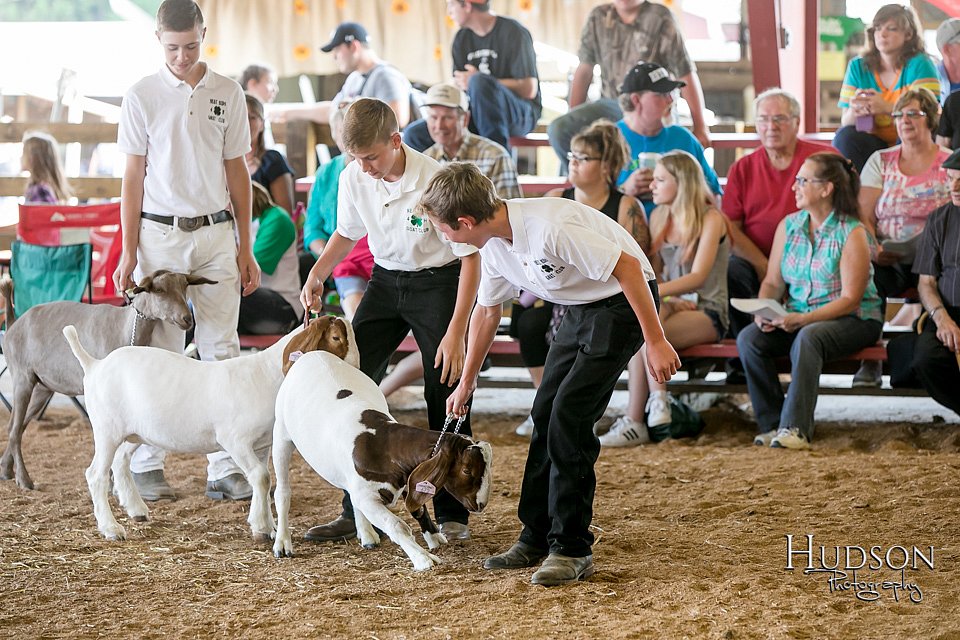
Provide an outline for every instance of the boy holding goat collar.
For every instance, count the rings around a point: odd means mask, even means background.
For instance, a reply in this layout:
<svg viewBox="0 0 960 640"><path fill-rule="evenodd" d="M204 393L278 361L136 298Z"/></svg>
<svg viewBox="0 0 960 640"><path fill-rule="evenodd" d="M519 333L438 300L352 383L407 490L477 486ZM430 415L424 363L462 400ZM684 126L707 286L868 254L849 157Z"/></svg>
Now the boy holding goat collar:
<svg viewBox="0 0 960 640"><path fill-rule="evenodd" d="M519 541L504 553L486 559L485 569L515 569L535 566L546 558L531 580L534 584L557 585L584 579L593 574L591 521L596 480L594 468L601 447L591 428L605 409L618 378L629 360L645 342L649 372L659 381L668 380L681 364L675 351L665 338L657 313L657 290L654 272L635 239L616 222L575 201L556 198L499 200L492 183L473 164L451 163L435 174L420 201L420 209L449 240L479 247L482 258L482 277L470 324L469 347L460 383L446 404L451 413L462 416L475 388L480 366L495 337L503 302L516 297L521 289L569 308L550 348L531 413L534 426L517 512L524 526Z"/></svg>
<svg viewBox="0 0 960 640"><path fill-rule="evenodd" d="M425 398L431 430L441 431L446 415L446 404L463 367L467 324L480 279L480 259L476 248L446 240L431 221L421 216L415 207L430 180L439 169L437 162L401 143L396 115L385 102L363 97L349 107L342 124L343 149L356 159L340 175L337 226L302 288L301 301L308 310L322 299L323 284L333 269L365 234L375 263L371 279L352 322L363 372L379 384L390 357L411 329L423 356ZM434 498L435 515L442 533L449 539L469 539L466 508L444 491ZM341 516L331 523L311 528L304 537L314 541L344 540L356 536L352 506L346 493ZM461 431L466 435L472 434L468 420Z"/></svg>

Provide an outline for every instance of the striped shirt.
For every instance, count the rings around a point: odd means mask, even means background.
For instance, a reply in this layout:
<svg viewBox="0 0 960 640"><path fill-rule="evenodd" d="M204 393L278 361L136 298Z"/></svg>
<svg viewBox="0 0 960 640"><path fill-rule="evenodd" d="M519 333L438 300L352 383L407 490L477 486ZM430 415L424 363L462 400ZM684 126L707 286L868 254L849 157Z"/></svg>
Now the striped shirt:
<svg viewBox="0 0 960 640"><path fill-rule="evenodd" d="M523 197L518 181L517 170L508 152L500 145L481 136L465 131L462 143L454 158L448 157L442 146L437 142L423 153L444 165L453 162L466 162L476 165L484 175L492 181L499 197L504 200Z"/></svg>
<svg viewBox="0 0 960 640"><path fill-rule="evenodd" d="M939 95L940 87L935 66L927 54L921 52L909 60L891 87L884 86L877 73L867 67L862 57L857 57L851 60L847 68L838 103L840 108L847 108L858 91L871 88L881 94L885 102L892 106L906 90L921 87L929 89L935 96ZM893 120L888 114L879 114L875 117L873 134L891 145L898 139Z"/></svg>
<svg viewBox="0 0 960 640"><path fill-rule="evenodd" d="M787 299L785 306L790 312L807 313L839 298L842 288L840 265L843 249L850 234L862 224L856 219L831 213L810 240L810 214L805 209L787 217L785 223L786 239L780 266L782 277L787 286ZM881 304L873 279L873 268L868 258L869 278L860 306L856 314L860 319L882 321Z"/></svg>
<svg viewBox="0 0 960 640"><path fill-rule="evenodd" d="M918 245L917 252L913 265L913 271L918 274L936 277L939 292L944 304L949 306L960 307L960 208L949 202L931 213L924 228L923 234Z"/></svg>

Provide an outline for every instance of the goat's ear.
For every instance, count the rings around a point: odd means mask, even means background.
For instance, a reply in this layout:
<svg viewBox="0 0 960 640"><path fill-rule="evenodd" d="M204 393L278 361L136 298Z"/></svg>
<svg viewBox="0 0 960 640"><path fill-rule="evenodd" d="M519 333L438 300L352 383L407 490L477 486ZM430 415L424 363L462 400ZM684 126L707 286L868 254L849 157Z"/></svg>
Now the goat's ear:
<svg viewBox="0 0 960 640"><path fill-rule="evenodd" d="M421 507L441 490L447 479L450 466L450 456L447 451L443 450L420 464L411 472L407 482L407 489L405 501L406 508L412 513Z"/></svg>
<svg viewBox="0 0 960 640"><path fill-rule="evenodd" d="M216 284L219 282L207 278L203 276L188 274L186 277L188 285L211 284Z"/></svg>

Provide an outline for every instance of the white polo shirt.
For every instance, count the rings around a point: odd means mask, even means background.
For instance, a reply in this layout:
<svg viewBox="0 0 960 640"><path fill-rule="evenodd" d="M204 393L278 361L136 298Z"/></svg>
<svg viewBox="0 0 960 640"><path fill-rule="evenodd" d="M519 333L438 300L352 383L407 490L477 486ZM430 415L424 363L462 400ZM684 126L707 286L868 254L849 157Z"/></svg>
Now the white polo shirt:
<svg viewBox="0 0 960 640"><path fill-rule="evenodd" d="M226 209L229 202L223 161L243 156L251 147L244 95L238 83L208 69L195 88L180 80L164 65L158 73L143 78L128 91L122 103L118 137L118 149L125 154L146 156L146 172L142 210L152 213L188 217L210 214Z"/></svg>
<svg viewBox="0 0 960 640"><path fill-rule="evenodd" d="M548 301L565 305L588 304L623 292L619 282L610 276L623 251L640 261L644 277L647 281L655 279L654 271L642 250L630 234L617 223L589 206L564 198L507 199L507 211L513 237L512 243L502 238L491 238L481 250L482 275L478 295L478 303L484 306L496 306L518 296L520 288Z"/></svg>
<svg viewBox="0 0 960 640"><path fill-rule="evenodd" d="M375 179L361 171L358 162L349 163L339 177L337 232L349 240L360 240L365 234L376 264L386 269L400 271L415 271L443 266L477 251L474 246L449 242L430 221L428 217L417 212L416 207L431 178L441 168L437 162L403 144L402 148L406 156L405 169L398 186L395 182L388 187L383 180Z"/></svg>

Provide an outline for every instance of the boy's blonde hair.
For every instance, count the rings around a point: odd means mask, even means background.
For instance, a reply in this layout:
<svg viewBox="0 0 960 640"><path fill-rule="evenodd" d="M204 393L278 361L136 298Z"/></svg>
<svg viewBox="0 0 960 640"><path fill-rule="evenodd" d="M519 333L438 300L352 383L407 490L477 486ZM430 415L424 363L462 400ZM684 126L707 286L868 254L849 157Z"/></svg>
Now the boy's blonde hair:
<svg viewBox="0 0 960 640"><path fill-rule="evenodd" d="M350 105L344 116L341 132L344 148L349 151L355 151L368 149L377 143L388 143L391 139L392 135L399 132L399 127L396 115L390 107L383 101L372 98L359 98Z"/></svg>
<svg viewBox="0 0 960 640"><path fill-rule="evenodd" d="M57 141L51 135L37 131L30 131L25 134L22 143L27 166L22 168L30 170L29 185L38 184L47 184L59 202L67 201L73 195L69 184L63 174L60 163Z"/></svg>
<svg viewBox="0 0 960 640"><path fill-rule="evenodd" d="M422 195L417 207L420 212L436 219L455 230L459 229L460 225L458 218L465 215L471 216L478 222L490 220L503 202L498 196L492 181L479 170L475 164L463 162L452 162L444 167L433 176Z"/></svg>

